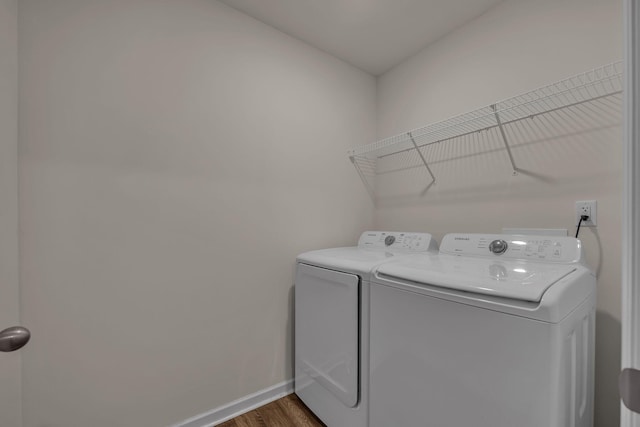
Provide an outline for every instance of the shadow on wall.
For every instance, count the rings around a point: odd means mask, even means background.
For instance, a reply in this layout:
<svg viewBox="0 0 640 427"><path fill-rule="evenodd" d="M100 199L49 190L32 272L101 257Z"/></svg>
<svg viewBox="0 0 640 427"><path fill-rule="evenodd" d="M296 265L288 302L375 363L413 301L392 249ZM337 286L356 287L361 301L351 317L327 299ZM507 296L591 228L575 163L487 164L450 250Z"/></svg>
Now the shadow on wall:
<svg viewBox="0 0 640 427"><path fill-rule="evenodd" d="M294 358L295 344L295 285L293 282L288 294L288 300L289 314L287 322L287 329L289 332L286 339L286 349L285 353L287 358L286 369L285 375L289 378L294 378L295 374ZM295 278L295 271L294 276Z"/></svg>
<svg viewBox="0 0 640 427"><path fill-rule="evenodd" d="M595 393L596 409L594 426L599 427L608 427L620 425L620 401L618 393L618 375L620 371L621 349L621 322L605 312L597 311L596 316L596 334L598 342L596 346L596 367L595 380L596 386ZM612 413L615 418L610 418Z"/></svg>
<svg viewBox="0 0 640 427"><path fill-rule="evenodd" d="M589 230L594 237L597 245L597 256L595 264L590 265L591 269L593 270L595 274L597 279L600 279L600 274L603 262L604 257L604 253L601 239L599 234L596 228L590 228Z"/></svg>
<svg viewBox="0 0 640 427"><path fill-rule="evenodd" d="M551 137L546 139L513 144L511 148L518 172L513 174L505 147L498 147L499 142L489 138L486 143L465 139L426 147L422 150L436 178L436 183L430 186L431 178L422 164L417 164L415 159L420 157L409 152L402 153L402 158L390 158L379 159L376 167L375 188L375 202L378 207L403 205L407 206L437 203L442 204L454 204L522 195L543 197L550 191L576 191L589 186L601 186L611 175L612 163L616 162L619 149L612 149L621 139L621 128L619 124L588 131L584 133ZM619 165L615 163L614 174L618 173Z"/></svg>
<svg viewBox="0 0 640 427"><path fill-rule="evenodd" d="M458 203L462 201L474 201L477 197L498 199L516 194L541 195L553 188L579 189L589 185L597 185L608 176L617 151L609 149L622 139L621 132L622 115L620 94L608 97L504 123L499 127L493 126L434 141L436 132L426 132L421 146L418 136L412 139L414 147L405 148L404 142L372 152L360 167L361 176L368 187L374 189L376 206L417 205L427 203ZM504 142L508 142L509 152Z"/></svg>

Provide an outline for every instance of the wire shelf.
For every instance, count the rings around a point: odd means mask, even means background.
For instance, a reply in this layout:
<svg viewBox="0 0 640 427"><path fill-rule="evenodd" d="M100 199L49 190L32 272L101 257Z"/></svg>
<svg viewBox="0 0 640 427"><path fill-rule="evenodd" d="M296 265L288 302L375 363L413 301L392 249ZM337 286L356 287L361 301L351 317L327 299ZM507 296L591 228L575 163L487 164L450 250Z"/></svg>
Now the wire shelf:
<svg viewBox="0 0 640 427"><path fill-rule="evenodd" d="M449 119L356 148L348 154L374 202L377 194L376 182L378 176L410 171L422 167L423 185L428 185L420 193L425 194L437 180L429 164L444 160L435 158L430 146L445 142L462 142L481 146L488 152L502 151L507 153L513 175L519 172L511 147L533 139L548 138L564 134L582 132L590 128L605 127L621 117L623 81L622 77L623 63L615 62L531 91Z"/></svg>

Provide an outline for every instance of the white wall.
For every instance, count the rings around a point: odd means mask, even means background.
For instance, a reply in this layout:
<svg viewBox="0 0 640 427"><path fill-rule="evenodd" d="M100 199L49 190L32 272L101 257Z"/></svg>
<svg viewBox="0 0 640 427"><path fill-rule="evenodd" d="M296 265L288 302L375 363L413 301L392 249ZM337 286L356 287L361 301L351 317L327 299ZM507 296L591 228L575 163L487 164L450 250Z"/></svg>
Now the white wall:
<svg viewBox="0 0 640 427"><path fill-rule="evenodd" d="M20 154L21 263L24 317L35 337L24 355L25 426L155 427L175 423L292 377L292 286L295 254L315 248L353 244L360 232L372 225L371 204L345 152L375 138L375 79L213 0L122 0L21 0L19 12L20 84Z"/></svg>
<svg viewBox="0 0 640 427"><path fill-rule="evenodd" d="M17 0L0 0L0 330L19 324L18 247L17 147L18 139L18 81ZM21 351L10 353L0 353L0 426L19 426L21 413L20 388L20 359Z"/></svg>
<svg viewBox="0 0 640 427"><path fill-rule="evenodd" d="M598 228L581 230L588 261L599 273L598 290L596 393L596 426L609 427L619 424L619 404L616 385L620 364L620 222L622 171L621 133L619 128L611 128L563 141L551 141L513 149L516 161L538 175L540 179L522 174L512 178L506 154L498 153L493 156L475 156L467 160L442 162L437 167L441 179L422 199L380 204L375 213L375 227L383 229L412 229L430 231L439 237L448 232L501 232L502 227L566 228L575 233L573 214L575 200L598 199ZM420 53L378 78L378 137L383 138L451 117L622 58L622 13L620 0L507 0L480 17L428 47ZM492 172L491 167L502 168L502 175Z"/></svg>

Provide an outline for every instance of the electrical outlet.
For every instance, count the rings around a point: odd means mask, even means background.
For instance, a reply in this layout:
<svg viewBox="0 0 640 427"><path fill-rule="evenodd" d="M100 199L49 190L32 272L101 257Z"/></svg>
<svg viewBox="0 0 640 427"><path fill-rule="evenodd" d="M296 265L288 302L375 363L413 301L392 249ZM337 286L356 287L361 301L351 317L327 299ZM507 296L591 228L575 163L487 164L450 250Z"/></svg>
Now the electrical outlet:
<svg viewBox="0 0 640 427"><path fill-rule="evenodd" d="M589 200L587 201L576 201L575 206L575 225L577 226L579 222L582 215L587 215L589 216L588 220L582 221L581 226L586 227L595 227L597 224L597 202L594 200Z"/></svg>

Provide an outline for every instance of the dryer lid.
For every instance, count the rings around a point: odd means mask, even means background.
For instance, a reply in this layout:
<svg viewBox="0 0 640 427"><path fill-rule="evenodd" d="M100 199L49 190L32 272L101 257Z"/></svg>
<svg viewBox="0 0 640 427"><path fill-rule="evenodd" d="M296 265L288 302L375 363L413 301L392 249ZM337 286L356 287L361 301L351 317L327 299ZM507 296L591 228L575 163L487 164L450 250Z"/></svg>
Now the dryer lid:
<svg viewBox="0 0 640 427"><path fill-rule="evenodd" d="M311 251L300 254L297 258L298 262L343 271L348 271L360 274L367 274L378 264L394 259L394 254L390 252L365 250L354 247L346 247Z"/></svg>
<svg viewBox="0 0 640 427"><path fill-rule="evenodd" d="M384 280L385 277L472 293L481 294L526 301L539 302L547 289L561 279L577 270L576 265L547 264L523 261L502 261L443 255L437 256L414 256L391 263L381 265L378 269L378 277Z"/></svg>
<svg viewBox="0 0 640 427"><path fill-rule="evenodd" d="M324 249L301 253L297 258L298 262L344 271L353 272L359 274L369 274L373 268L381 263L394 259L394 256L417 253L437 252L437 244L430 234L426 233L394 232L378 231L365 231L360 237L357 247L348 247Z"/></svg>

